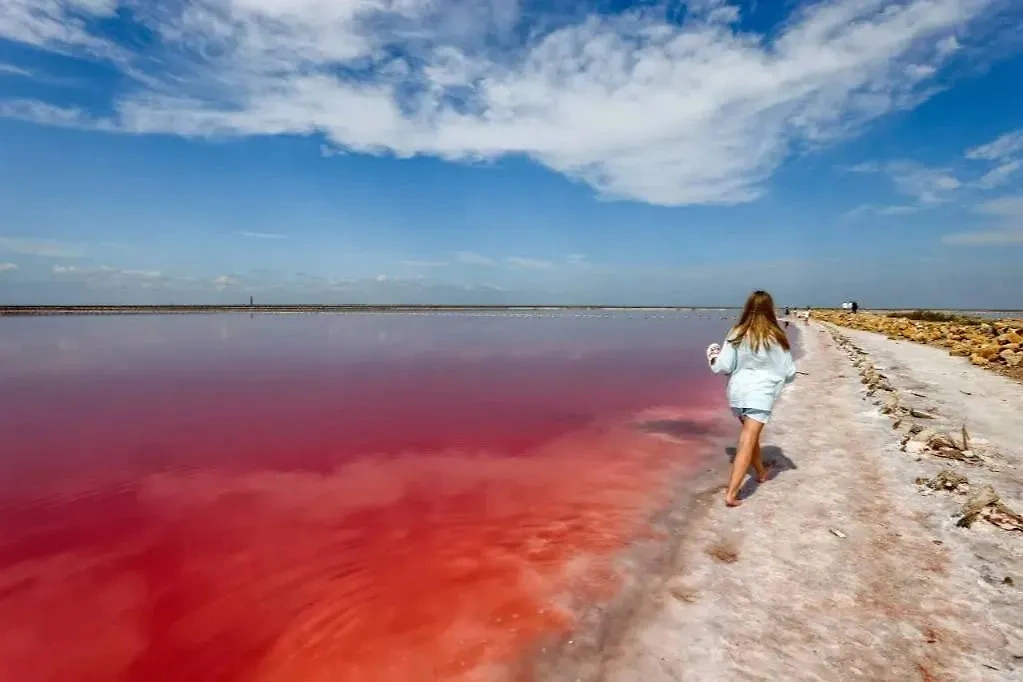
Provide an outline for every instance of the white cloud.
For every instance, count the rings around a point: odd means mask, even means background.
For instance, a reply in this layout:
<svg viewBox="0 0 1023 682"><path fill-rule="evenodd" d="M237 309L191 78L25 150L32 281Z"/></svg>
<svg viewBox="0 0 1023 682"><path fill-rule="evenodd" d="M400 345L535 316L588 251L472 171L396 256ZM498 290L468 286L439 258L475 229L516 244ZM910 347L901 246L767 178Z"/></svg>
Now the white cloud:
<svg viewBox="0 0 1023 682"><path fill-rule="evenodd" d="M874 162L858 164L844 169L850 172L863 173L880 173L887 176L900 194L911 197L923 206L938 204L949 200L951 195L963 185L950 168L932 168L909 160L898 160L882 164ZM908 206L882 207L878 212L892 214L911 212Z"/></svg>
<svg viewBox="0 0 1023 682"><path fill-rule="evenodd" d="M72 274L77 274L85 272L102 271L103 268L92 269L94 268L81 268L74 266L69 266L55 265L52 269L53 273L61 275Z"/></svg>
<svg viewBox="0 0 1023 682"><path fill-rule="evenodd" d="M918 80L922 80L933 77L937 74L938 70L935 66L928 65L912 64L907 67L907 75L911 78Z"/></svg>
<svg viewBox="0 0 1023 682"><path fill-rule="evenodd" d="M42 102L4 102L0 114L69 127L95 126L135 133L172 133L186 136L316 134L326 137L325 149L402 156L429 155L451 160L475 160L520 154L567 176L587 183L603 195L668 205L737 203L761 196L771 175L790 153L854 134L875 118L926 99L959 44L955 36L982 20L998 0L838 0L802 7L769 36L752 34L735 25L739 8L726 2L703 2L679 26L652 12L574 18L522 15L515 0L183 0L173 3L131 4L133 15L155 38L146 49L110 43L92 28L96 17L110 14L116 0L5 0L0 7L0 36L39 47L106 60L127 73L136 85L110 102L115 113L109 120Z"/></svg>
<svg viewBox="0 0 1023 682"><path fill-rule="evenodd" d="M178 291L192 287L193 282L191 278L183 276L168 276L157 270L113 267L108 265L89 266L69 265L54 265L51 270L56 282L73 283L84 290L99 291L132 291L149 290Z"/></svg>
<svg viewBox="0 0 1023 682"><path fill-rule="evenodd" d="M912 204L904 205L878 205L865 203L857 206L845 212L841 217L845 219L851 219L866 215L895 216L908 215L920 212L924 207Z"/></svg>
<svg viewBox="0 0 1023 682"><path fill-rule="evenodd" d="M9 262L0 262L0 273L11 272L18 270L18 266L16 264Z"/></svg>
<svg viewBox="0 0 1023 682"><path fill-rule="evenodd" d="M897 215L906 215L916 213L921 210L921 206L911 205L890 205L877 208L876 212L880 215L892 216Z"/></svg>
<svg viewBox="0 0 1023 682"><path fill-rule="evenodd" d="M23 101L18 106L9 101L0 103L0 111L6 112L5 117L38 122L46 117L48 110L53 119L53 125L65 127L76 127L95 128L96 122L86 115L76 110L69 110L76 112L70 118L78 117L78 124L67 120L69 117L68 110L55 107L48 107L39 102ZM19 78L28 79L34 83L63 88L79 88L88 85L88 81L77 77L64 77L8 64L0 63L0 77Z"/></svg>
<svg viewBox="0 0 1023 682"><path fill-rule="evenodd" d="M227 275L222 275L215 278L213 281L215 287L221 290L238 284L238 280L234 277Z"/></svg>
<svg viewBox="0 0 1023 682"><path fill-rule="evenodd" d="M511 267L521 269L539 270L550 269L554 268L554 263L548 260L516 256L506 257L505 262Z"/></svg>
<svg viewBox="0 0 1023 682"><path fill-rule="evenodd" d="M840 216L844 219L853 219L865 214L867 214L875 211L877 207L872 204L866 203L857 205L853 208L846 211Z"/></svg>
<svg viewBox="0 0 1023 682"><path fill-rule="evenodd" d="M965 155L969 159L976 160L999 161L1018 153L1023 152L1023 129L1005 133L991 142L968 149Z"/></svg>
<svg viewBox="0 0 1023 682"><path fill-rule="evenodd" d="M888 165L888 172L898 191L916 199L922 204L934 204L948 200L948 195L961 187L961 182L953 175L949 169L941 168L929 168L918 164L907 162L896 162Z"/></svg>
<svg viewBox="0 0 1023 682"><path fill-rule="evenodd" d="M1023 218L1023 196L1006 196L984 202L977 207L977 212L986 215L1003 218Z"/></svg>
<svg viewBox="0 0 1023 682"><path fill-rule="evenodd" d="M960 43L954 34L940 40L937 45L938 53L944 56L949 55L961 49Z"/></svg>
<svg viewBox="0 0 1023 682"><path fill-rule="evenodd" d="M33 73L29 70L12 65L0 63L0 76L4 75L22 77L32 77Z"/></svg>
<svg viewBox="0 0 1023 682"><path fill-rule="evenodd" d="M118 272L122 275L130 277L135 277L145 279L155 279L163 276L161 272L156 270L125 269L123 269Z"/></svg>
<svg viewBox="0 0 1023 682"><path fill-rule="evenodd" d="M93 119L88 113L80 109L72 107L59 107L43 102L19 99L0 100L0 117L63 128L113 131L118 128L110 121Z"/></svg>
<svg viewBox="0 0 1023 682"><path fill-rule="evenodd" d="M132 269L124 269L103 265L93 267L87 266L73 266L55 265L52 269L53 274L83 278L110 280L115 279L130 279L149 280L160 279L164 277L160 271L154 270Z"/></svg>
<svg viewBox="0 0 1023 682"><path fill-rule="evenodd" d="M877 162L864 162L850 166L847 166L842 169L848 172L859 173L874 173L881 172L883 168L881 164Z"/></svg>
<svg viewBox="0 0 1023 682"><path fill-rule="evenodd" d="M1023 196L1007 196L985 202L976 207L975 211L982 215L988 216L992 223L990 226L977 230L948 234L941 239L947 245L968 246L1023 246Z"/></svg>
<svg viewBox="0 0 1023 682"><path fill-rule="evenodd" d="M455 260L461 264L485 266L493 266L497 265L497 261L487 256L473 252L467 251L459 251L454 254Z"/></svg>
<svg viewBox="0 0 1023 682"><path fill-rule="evenodd" d="M1023 166L1023 162L1019 160L1014 160L1003 163L987 173L975 183L977 186L983 189L992 189L1001 186L1010 180L1012 176Z"/></svg>
<svg viewBox="0 0 1023 682"><path fill-rule="evenodd" d="M1011 178L1023 165L1023 160L1014 157L1023 156L1023 128L1003 134L991 142L970 148L965 153L965 158L976 161L984 161L997 164L972 184L981 189L991 189L999 187L1008 182Z"/></svg>
<svg viewBox="0 0 1023 682"><path fill-rule="evenodd" d="M446 267L450 264L444 261L424 260L405 260L400 263L408 267L419 268L441 268Z"/></svg>
<svg viewBox="0 0 1023 682"><path fill-rule="evenodd" d="M522 256L509 256L499 260L479 253L467 251L460 251L453 254L455 261L461 264L488 267L494 267L503 266L514 269L537 270L552 269L555 265L552 261Z"/></svg>
<svg viewBox="0 0 1023 682"><path fill-rule="evenodd" d="M1023 246L1023 226L955 233L944 236L941 240L946 244L960 246Z"/></svg>
<svg viewBox="0 0 1023 682"><path fill-rule="evenodd" d="M244 237L256 239L275 240L281 240L288 239L288 235L277 233L258 232L250 231L239 231L238 234Z"/></svg>
<svg viewBox="0 0 1023 682"><path fill-rule="evenodd" d="M116 60L122 58L122 50L105 39L94 34L92 23L99 19L111 16L119 6L119 0L4 0L0 5L0 38L64 54L74 54L89 55L97 58Z"/></svg>
<svg viewBox="0 0 1023 682"><path fill-rule="evenodd" d="M969 160L993 162L998 164L977 178L975 169L965 168L960 158L956 168L946 167L929 167L913 161L899 160L884 163L872 161L841 167L848 172L866 174L876 173L886 175L892 182L899 193L914 198L917 203L912 205L898 205L878 207L872 204L863 204L845 213L843 217L850 218L866 213L885 215L909 214L969 195L961 191L966 189L987 190L995 189L1007 183L1023 166L1023 160L1009 158L1023 150L1023 129L1004 134L991 142L968 149L963 155ZM974 179L960 180L972 174Z"/></svg>
<svg viewBox="0 0 1023 682"><path fill-rule="evenodd" d="M0 237L0 253L16 253L25 255L54 258L79 258L85 256L85 248L79 244L50 239L25 238L17 237Z"/></svg>

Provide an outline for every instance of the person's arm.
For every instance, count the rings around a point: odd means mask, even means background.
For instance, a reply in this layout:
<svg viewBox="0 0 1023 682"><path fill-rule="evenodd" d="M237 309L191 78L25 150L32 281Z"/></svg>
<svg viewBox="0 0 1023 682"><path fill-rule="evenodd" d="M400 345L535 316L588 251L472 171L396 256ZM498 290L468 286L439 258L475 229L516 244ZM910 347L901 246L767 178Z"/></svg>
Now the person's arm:
<svg viewBox="0 0 1023 682"><path fill-rule="evenodd" d="M779 349L782 354L781 364L785 385L793 382L797 373L796 367L790 351L782 349Z"/></svg>
<svg viewBox="0 0 1023 682"><path fill-rule="evenodd" d="M735 345L726 339L718 355L711 359L710 368L716 374L730 374L735 370L737 355Z"/></svg>

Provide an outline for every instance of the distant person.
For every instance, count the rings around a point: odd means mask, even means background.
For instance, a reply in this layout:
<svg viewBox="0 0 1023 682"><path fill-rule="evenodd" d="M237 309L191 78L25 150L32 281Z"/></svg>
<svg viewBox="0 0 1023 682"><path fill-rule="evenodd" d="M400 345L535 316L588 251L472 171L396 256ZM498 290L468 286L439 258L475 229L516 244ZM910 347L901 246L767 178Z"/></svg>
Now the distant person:
<svg viewBox="0 0 1023 682"><path fill-rule="evenodd" d="M857 313L859 308L858 304L855 300L851 304L851 310L853 314Z"/></svg>
<svg viewBox="0 0 1023 682"><path fill-rule="evenodd" d="M784 316L787 317L790 315L790 309L787 305L784 309Z"/></svg>
<svg viewBox="0 0 1023 682"><path fill-rule="evenodd" d="M725 504L733 507L741 504L738 498L739 489L751 465L755 472L757 481L761 483L768 481L769 471L761 459L760 436L771 415L775 402L785 386L794 380L796 371L787 336L778 323L772 298L766 291L757 290L748 298L738 323L728 334L723 345L711 344L707 349L708 362L713 373L729 375L727 398L733 412L742 424L737 449L725 495Z"/></svg>

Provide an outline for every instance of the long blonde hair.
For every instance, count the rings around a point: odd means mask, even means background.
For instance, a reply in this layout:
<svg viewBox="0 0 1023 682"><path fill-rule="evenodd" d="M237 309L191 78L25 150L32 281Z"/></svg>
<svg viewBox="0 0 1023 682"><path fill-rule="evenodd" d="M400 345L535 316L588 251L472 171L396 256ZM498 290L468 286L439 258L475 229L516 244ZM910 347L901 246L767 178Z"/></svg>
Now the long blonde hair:
<svg viewBox="0 0 1023 682"><path fill-rule="evenodd" d="M750 295L746 302L742 313L739 322L729 335L729 341L734 345L739 345L744 339L748 341L752 349L755 353L762 347L766 348L775 342L785 350L790 350L790 342L778 322L772 297L766 291L758 290Z"/></svg>

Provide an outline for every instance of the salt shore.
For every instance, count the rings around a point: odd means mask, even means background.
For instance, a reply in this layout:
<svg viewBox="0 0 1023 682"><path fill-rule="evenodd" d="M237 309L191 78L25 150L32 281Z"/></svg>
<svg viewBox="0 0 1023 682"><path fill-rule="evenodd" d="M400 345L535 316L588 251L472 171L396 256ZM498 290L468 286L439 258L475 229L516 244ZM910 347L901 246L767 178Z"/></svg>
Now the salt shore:
<svg viewBox="0 0 1023 682"><path fill-rule="evenodd" d="M835 311L818 311L813 314L818 320L858 330L876 332L894 340L906 340L945 349L950 355L969 358L972 364L999 372L1023 381L1023 319L1003 318L983 318L967 314L955 315L929 312L917 313L894 313L890 315L871 313L852 314Z"/></svg>
<svg viewBox="0 0 1023 682"><path fill-rule="evenodd" d="M765 455L779 467L775 479L757 488L751 485L740 509L726 509L717 489L697 500L671 560L644 603L629 616L629 629L610 641L582 678L614 682L656 682L673 680L1023 680L1023 518L1023 445L1023 384L980 368L940 350L816 322L802 329L801 377L785 394L765 435Z"/></svg>

